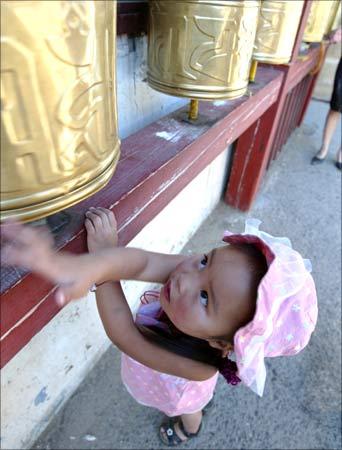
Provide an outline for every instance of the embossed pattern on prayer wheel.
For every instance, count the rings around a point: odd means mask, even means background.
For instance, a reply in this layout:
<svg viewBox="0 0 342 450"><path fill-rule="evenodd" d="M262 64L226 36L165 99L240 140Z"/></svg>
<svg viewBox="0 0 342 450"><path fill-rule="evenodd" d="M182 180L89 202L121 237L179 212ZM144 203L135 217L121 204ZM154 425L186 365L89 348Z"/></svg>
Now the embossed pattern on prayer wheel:
<svg viewBox="0 0 342 450"><path fill-rule="evenodd" d="M207 100L240 97L246 92L260 5L260 1L180 0L150 0L150 20L148 54L148 82L151 87L157 90L170 95Z"/></svg>
<svg viewBox="0 0 342 450"><path fill-rule="evenodd" d="M335 0L335 2L331 10L329 17L329 19L326 30L325 29L325 34L329 34L332 31L337 29L341 27L341 1L339 0Z"/></svg>
<svg viewBox="0 0 342 450"><path fill-rule="evenodd" d="M119 157L119 143L117 127L115 67L116 1L2 1L1 9L1 219L16 217L24 221L39 219L71 206L96 192L106 184L112 175Z"/></svg>
<svg viewBox="0 0 342 450"><path fill-rule="evenodd" d="M291 1L262 1L256 36L253 58L258 61L275 64L280 64L289 63L299 24L304 2L299 0Z"/></svg>
<svg viewBox="0 0 342 450"><path fill-rule="evenodd" d="M335 0L313 0L310 11L307 23L304 31L303 40L305 42L321 42L326 32L329 23L331 11L335 4Z"/></svg>

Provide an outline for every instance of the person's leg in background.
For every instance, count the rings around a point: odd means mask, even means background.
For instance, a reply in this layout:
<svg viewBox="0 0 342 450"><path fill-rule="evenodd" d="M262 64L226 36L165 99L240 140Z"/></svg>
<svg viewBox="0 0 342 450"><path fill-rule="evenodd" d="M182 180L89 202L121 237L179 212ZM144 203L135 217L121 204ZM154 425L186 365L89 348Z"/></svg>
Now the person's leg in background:
<svg viewBox="0 0 342 450"><path fill-rule="evenodd" d="M328 153L331 140L338 124L341 119L342 107L342 58L341 58L337 67L334 80L333 90L330 102L330 109L327 116L323 133L323 138L322 145L318 153L311 159L311 164L315 165L323 162ZM342 158L341 151L341 147L337 152L335 164L337 168L341 170Z"/></svg>
<svg viewBox="0 0 342 450"><path fill-rule="evenodd" d="M327 155L332 138L337 126L339 121L341 118L341 112L330 109L326 118L325 127L323 133L323 139L322 146L318 153L312 158L312 164L316 164L323 161Z"/></svg>

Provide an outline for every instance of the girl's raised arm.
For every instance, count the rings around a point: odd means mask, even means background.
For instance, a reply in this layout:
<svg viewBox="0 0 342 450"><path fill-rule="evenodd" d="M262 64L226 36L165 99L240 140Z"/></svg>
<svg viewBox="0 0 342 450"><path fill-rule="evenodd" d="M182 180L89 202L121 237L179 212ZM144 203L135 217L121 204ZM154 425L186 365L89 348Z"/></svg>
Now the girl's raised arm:
<svg viewBox="0 0 342 450"><path fill-rule="evenodd" d="M132 279L164 283L176 266L184 260L185 256L159 254L131 248L115 247L117 240L115 217L110 211L96 208L86 216L92 219L93 230L90 226L90 222L86 222L90 254L76 255L61 251L56 253L53 249L51 236L29 226L25 226L19 223L11 223L1 228L2 236L7 242L1 256L5 263L25 267L60 285L57 291L57 300L62 304L85 295L93 283L105 283L97 287L96 296L99 313L107 335L118 348L139 362L160 372L200 381L210 378L217 371L214 367L177 355L160 347L143 336L135 325L132 315L119 282L105 282L109 280ZM109 243L114 234L114 242ZM113 223L107 221L108 215ZM101 220L97 221L96 213Z"/></svg>
<svg viewBox="0 0 342 450"><path fill-rule="evenodd" d="M132 315L119 282L108 282L98 287L96 291L96 296L98 309L106 334L117 347L126 354L142 364L160 372L185 378L190 380L199 381L205 380L213 376L217 370L215 367L180 356L165 349L150 341L142 335L134 323Z"/></svg>
<svg viewBox="0 0 342 450"><path fill-rule="evenodd" d="M183 255L169 255L150 252L139 249L120 247L101 248L93 253L78 255L62 251L57 252L53 248L53 241L49 233L17 222L1 226L2 236L7 242L3 248L1 256L3 263L23 267L43 276L52 282L59 285L56 295L61 304L85 296L93 284L100 283L107 281L131 280L148 281L160 283L165 283L173 269L187 257Z"/></svg>

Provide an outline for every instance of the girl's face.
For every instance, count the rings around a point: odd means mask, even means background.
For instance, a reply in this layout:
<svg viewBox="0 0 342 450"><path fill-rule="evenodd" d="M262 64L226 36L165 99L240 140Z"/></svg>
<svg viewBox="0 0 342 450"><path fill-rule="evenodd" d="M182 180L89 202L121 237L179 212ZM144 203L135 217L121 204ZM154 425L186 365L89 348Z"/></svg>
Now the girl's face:
<svg viewBox="0 0 342 450"><path fill-rule="evenodd" d="M177 328L188 335L210 341L218 337L231 336L252 317L255 309L255 303L250 285L250 272L246 255L238 249L232 246L224 246L213 250L206 255L198 255L189 258L176 267L161 291L160 300L162 308Z"/></svg>

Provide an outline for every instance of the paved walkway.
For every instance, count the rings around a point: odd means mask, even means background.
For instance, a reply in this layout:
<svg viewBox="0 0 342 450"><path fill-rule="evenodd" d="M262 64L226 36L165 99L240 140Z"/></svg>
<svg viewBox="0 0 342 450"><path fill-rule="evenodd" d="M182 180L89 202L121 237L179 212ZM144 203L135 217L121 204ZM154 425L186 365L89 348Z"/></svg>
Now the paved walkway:
<svg viewBox="0 0 342 450"><path fill-rule="evenodd" d="M185 248L184 252L206 251L219 243L223 228L241 231L246 217L257 217L263 221L262 228L272 234L290 236L295 248L312 261L319 299L319 319L316 331L309 346L297 356L269 360L265 396L261 399L244 387L230 387L220 380L215 397L215 405L205 419L204 429L200 436L182 447L192 449L341 449L341 209L341 173L333 166L333 158L340 140L341 130L334 137L331 153L325 163L314 167L309 164L311 158L318 149L328 104L312 101L303 126L294 133L277 161L272 165L253 210L248 213L242 213L221 203ZM137 404L124 389L120 381L119 353L112 347L104 356L35 445L34 449L155 449L162 448L156 433L162 416L156 411Z"/></svg>

